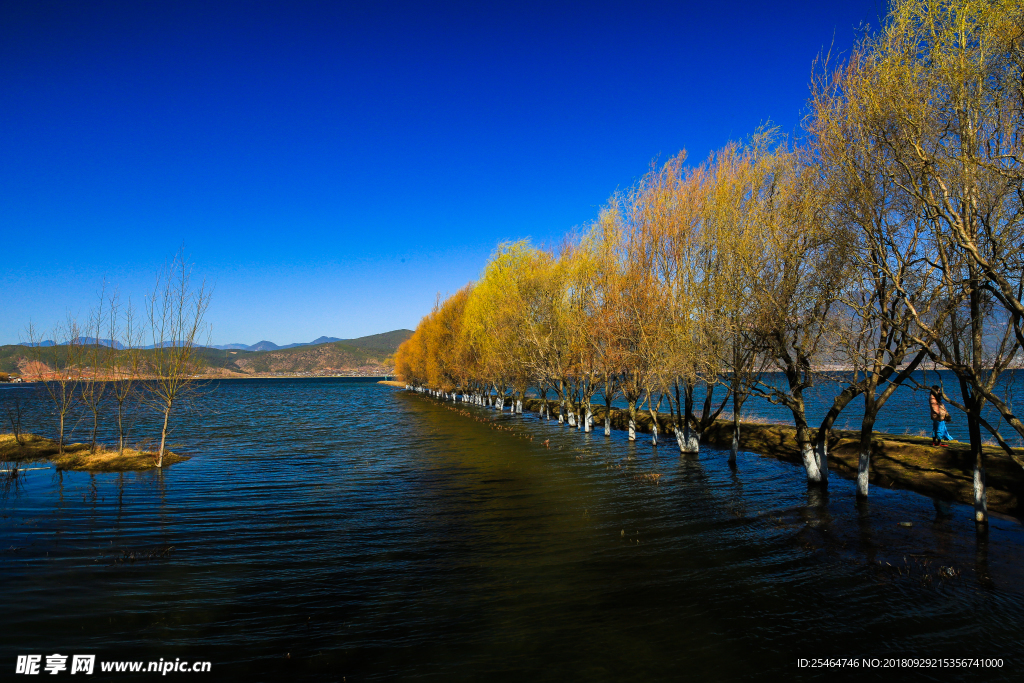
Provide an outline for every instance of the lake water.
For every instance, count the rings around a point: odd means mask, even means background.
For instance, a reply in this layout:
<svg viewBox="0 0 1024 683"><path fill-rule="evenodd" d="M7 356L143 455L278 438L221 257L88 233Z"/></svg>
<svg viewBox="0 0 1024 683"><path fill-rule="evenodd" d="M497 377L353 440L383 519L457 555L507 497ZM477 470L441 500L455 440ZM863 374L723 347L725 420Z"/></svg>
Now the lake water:
<svg viewBox="0 0 1024 683"><path fill-rule="evenodd" d="M931 435L932 429L927 390L918 388L909 382L896 388L879 413L874 426L874 432L900 434ZM818 377L815 384L805 391L805 412L810 425L816 430L844 386L839 380L842 376L836 373L831 379L827 376ZM786 406L771 403L759 396L749 396L742 409L742 419L793 425L792 413ZM958 382L952 372L929 370L916 371L912 377L918 384L927 387L938 383L951 400L963 404ZM1003 372L996 387L996 393L1012 406L1024 403L1024 369ZM836 418L834 428L859 431L863 417L863 396L858 396ZM1000 427L1000 435L1013 447L1024 447L1024 441L1013 429L1002 424L1002 418L991 405L987 405L983 413L991 425ZM952 420L947 426L954 440L969 441L964 414L949 404ZM785 377L780 373L769 373L764 377L768 383L781 388L787 387ZM703 388L698 386L695 391L696 411L700 410L705 396ZM713 405L716 409L726 395L721 386L715 388ZM613 407L626 408L628 403L618 394L613 402ZM996 441L982 429L983 440L994 445ZM722 414L731 416L731 399ZM669 409L667 399L659 409L666 414ZM603 405L603 395L599 394L592 401ZM550 391L547 398L552 399Z"/></svg>
<svg viewBox="0 0 1024 683"><path fill-rule="evenodd" d="M956 504L945 518L925 496L873 487L869 503L855 505L852 482L833 477L828 496L806 489L801 468L745 453L732 471L723 451L705 447L698 459L626 440L624 433L584 435L528 417L447 405L374 383L334 379L216 381L190 415L179 416L171 442L193 459L158 472L119 475L27 471L21 489L4 497L0 522L0 670L12 674L17 654L96 654L99 660L209 660L215 680L632 681L833 679L837 671L797 667L800 658L1002 658L1003 668L904 671L925 680L1019 680L1024 658L1021 636L1024 623L1024 533L1016 520L994 519L987 543L977 543L968 508ZM892 672L858 669L839 671L840 678L891 678ZM154 433L149 417L135 426L136 437ZM24 392L26 387L2 387L0 399ZM30 426L49 434L33 413Z"/></svg>

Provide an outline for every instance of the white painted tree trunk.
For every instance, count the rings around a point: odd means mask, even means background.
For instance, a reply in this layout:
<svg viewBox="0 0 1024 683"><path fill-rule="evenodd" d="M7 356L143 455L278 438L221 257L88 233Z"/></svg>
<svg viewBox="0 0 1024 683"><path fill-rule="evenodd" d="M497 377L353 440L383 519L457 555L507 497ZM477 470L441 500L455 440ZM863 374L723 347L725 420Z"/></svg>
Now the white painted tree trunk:
<svg viewBox="0 0 1024 683"><path fill-rule="evenodd" d="M588 408L586 413L585 422L585 433L589 433L592 432L593 424L593 416L592 411Z"/></svg>
<svg viewBox="0 0 1024 683"><path fill-rule="evenodd" d="M652 429L651 435L652 434L651 444L656 447L658 444L658 433L657 429Z"/></svg>
<svg viewBox="0 0 1024 683"><path fill-rule="evenodd" d="M683 427L682 432L683 439L680 452L690 454L698 454L700 446L696 432L687 425Z"/></svg>
<svg viewBox="0 0 1024 683"><path fill-rule="evenodd" d="M807 475L808 482L819 483L821 479L813 447L810 443L806 443L801 448L801 453L802 459Z"/></svg>
<svg viewBox="0 0 1024 683"><path fill-rule="evenodd" d="M828 468L828 448L827 437L825 440L821 440L816 444L815 453L816 461L820 472L827 476ZM865 491L867 485L865 483Z"/></svg>
<svg viewBox="0 0 1024 683"><path fill-rule="evenodd" d="M974 467L973 488L975 519L976 524L987 524L987 502L985 473L982 468Z"/></svg>
<svg viewBox="0 0 1024 683"><path fill-rule="evenodd" d="M568 426L575 427L576 425L575 415L571 407L568 411Z"/></svg>
<svg viewBox="0 0 1024 683"><path fill-rule="evenodd" d="M604 422L604 432L606 437L611 437L611 420L610 415L606 415Z"/></svg>
<svg viewBox="0 0 1024 683"><path fill-rule="evenodd" d="M161 433L161 437L160 448L158 454L157 468L162 468L162 462L165 448L169 417L169 412L171 407L169 404L165 407L163 425ZM63 442L63 430L61 434L62 444ZM63 415L62 417L62 430L63 428Z"/></svg>
<svg viewBox="0 0 1024 683"><path fill-rule="evenodd" d="M628 441L635 441L636 439L635 423L633 419L630 418L628 426Z"/></svg>
<svg viewBox="0 0 1024 683"><path fill-rule="evenodd" d="M686 453L686 444L685 437L682 430L677 427L674 427L674 434L677 441L677 444L681 453Z"/></svg>
<svg viewBox="0 0 1024 683"><path fill-rule="evenodd" d="M516 409L517 414L522 414L523 412L523 404L522 400L518 400L517 402Z"/></svg>
<svg viewBox="0 0 1024 683"><path fill-rule="evenodd" d="M866 451L861 451L859 457L857 479L857 497L866 498L869 492L869 472L870 454Z"/></svg>
<svg viewBox="0 0 1024 683"><path fill-rule="evenodd" d="M564 418L564 412L560 410L558 417L558 421L559 425L563 425L565 421Z"/></svg>

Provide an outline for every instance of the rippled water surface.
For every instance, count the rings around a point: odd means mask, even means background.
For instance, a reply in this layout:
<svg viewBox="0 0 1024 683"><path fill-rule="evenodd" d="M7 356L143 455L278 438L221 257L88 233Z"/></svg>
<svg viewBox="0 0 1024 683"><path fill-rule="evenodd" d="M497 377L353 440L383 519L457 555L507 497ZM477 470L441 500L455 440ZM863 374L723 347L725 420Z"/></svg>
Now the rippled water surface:
<svg viewBox="0 0 1024 683"><path fill-rule="evenodd" d="M806 489L800 468L748 453L730 470L724 452L706 447L698 458L682 457L668 444L628 443L623 433L586 435L527 417L441 403L374 383L327 380L228 380L214 384L192 415L179 417L172 441L194 458L160 472L118 475L33 471L3 500L0 524L0 667L10 673L17 653L97 653L100 659L211 660L216 676L247 680L732 680L830 677L835 673L796 668L798 657L998 657L1006 662L1002 670L914 672L935 679L1019 680L1024 660L1024 537L1017 521L995 519L988 543L977 544L967 507L955 505L945 518L925 496L873 488L870 503L855 505L852 483L835 477L827 497ZM139 423L135 434L146 435L152 424ZM884 676L857 669L854 677Z"/></svg>

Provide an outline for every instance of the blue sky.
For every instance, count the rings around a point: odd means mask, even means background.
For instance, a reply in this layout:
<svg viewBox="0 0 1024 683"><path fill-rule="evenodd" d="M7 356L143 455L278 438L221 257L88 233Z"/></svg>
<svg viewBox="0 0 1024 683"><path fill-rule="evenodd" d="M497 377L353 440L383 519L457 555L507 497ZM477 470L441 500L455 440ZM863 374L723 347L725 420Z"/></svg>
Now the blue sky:
<svg viewBox="0 0 1024 683"><path fill-rule="evenodd" d="M320 336L355 337L415 325L436 299L476 278L498 242L526 237L547 245L592 218L613 190L630 185L656 157L666 158L684 147L695 160L732 139L742 139L768 118L794 132L804 114L812 62L822 50L848 51L861 21L878 26L882 2L466 3L222 2L0 2L0 344L17 342L29 320L46 329L68 313L85 317L103 280L139 301L159 268L183 245L198 274L216 287L209 314L214 343L305 342Z"/></svg>

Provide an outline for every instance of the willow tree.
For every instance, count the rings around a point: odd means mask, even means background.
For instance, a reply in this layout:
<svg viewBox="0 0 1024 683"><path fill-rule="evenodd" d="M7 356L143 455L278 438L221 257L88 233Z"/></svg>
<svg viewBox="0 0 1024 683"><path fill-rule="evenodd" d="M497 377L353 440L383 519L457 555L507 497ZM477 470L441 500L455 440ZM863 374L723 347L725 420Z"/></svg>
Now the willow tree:
<svg viewBox="0 0 1024 683"><path fill-rule="evenodd" d="M465 380L464 376L466 352L463 348L464 340L463 330L465 309L470 293L468 285L443 301L439 298L424 330L424 340L426 348L425 366L428 384L441 393L444 398L455 401L456 392L464 386Z"/></svg>
<svg viewBox="0 0 1024 683"><path fill-rule="evenodd" d="M426 366L425 362L426 352L424 341L423 320L421 320L413 334L398 347L395 356L395 371L409 387L419 390L427 384Z"/></svg>
<svg viewBox="0 0 1024 683"><path fill-rule="evenodd" d="M540 258L538 252L525 241L501 244L485 268L483 275L472 289L465 306L465 322L468 339L480 360L481 370L489 387L493 387L499 410L503 409L506 396L511 388L513 393L513 410L519 409L531 375L528 370L530 312L524 301L524 294L532 274L534 263Z"/></svg>
<svg viewBox="0 0 1024 683"><path fill-rule="evenodd" d="M594 313L591 319L591 329L588 337L596 371L596 381L600 383L603 401L605 406L604 421L604 436L611 436L611 406L621 387L622 348L615 332L614 318L623 270L623 241L622 216L614 197L603 209L584 237L582 248L590 254L594 262L593 277L593 299Z"/></svg>
<svg viewBox="0 0 1024 683"><path fill-rule="evenodd" d="M987 528L984 454L981 437L986 403L997 407L1004 421L1024 436L1024 427L1007 400L996 392L998 377L1016 359L1024 339L1021 328L1021 308L1022 187L1022 60L1021 41L1024 34L1024 7L1016 0L958 0L939 3L905 0L893 4L881 33L865 45L856 64L848 98L858 106L864 126L884 150L885 168L896 187L928 223L931 277L948 302L944 312L936 313L910 303L917 339L936 364L953 372L960 385L974 465L975 520L980 530ZM1002 307L1011 324L993 315L997 305Z"/></svg>
<svg viewBox="0 0 1024 683"><path fill-rule="evenodd" d="M729 462L735 464L741 437L741 417L744 404L766 370L766 356L760 352L752 334L758 300L762 294L756 286L759 260L764 252L761 203L768 195L764 186L771 181L771 155L767 148L772 142L773 129L761 129L746 146L728 145L717 153L714 160L713 177L704 209L704 241L713 247L718 256L714 261L714 276L708 279L706 285L715 304L715 317L709 322L718 337L718 363L723 382L727 384L732 402L732 435Z"/></svg>
<svg viewBox="0 0 1024 683"><path fill-rule="evenodd" d="M822 216L819 196L798 154L780 148L773 155L770 179L761 189L765 194L759 219L764 236L764 250L754 277L760 294L754 325L760 352L766 355L785 378L785 386L780 387L761 379L753 391L770 402L786 406L793 417L797 442L809 484L827 485L828 475L827 465L814 450L814 436L807 420L804 392L815 383L815 364L834 343L833 312L839 289L847 282L850 256L842 242L836 242L828 224Z"/></svg>
<svg viewBox="0 0 1024 683"><path fill-rule="evenodd" d="M634 204L633 231L629 240L630 260L648 271L647 287L651 290L656 312L638 317L643 334L641 348L652 371L647 374L648 405L654 424L658 423L658 405L666 398L670 409L670 424L682 453L697 453L703 429L721 409L714 413L710 410L715 374L714 353L709 351L710 329L707 313L716 307L704 285L713 272L706 259L713 252L704 241L703 227L707 202L708 178L707 163L693 169L685 166L686 153L680 153L659 169L648 174L644 182L642 200ZM700 381L705 385L705 409L699 418L694 415L694 389Z"/></svg>
<svg viewBox="0 0 1024 683"><path fill-rule="evenodd" d="M656 229L652 226L660 209L657 205L663 198L662 188L666 177L672 175L685 156L681 154L661 168L653 168L626 194L619 198L624 221L624 261L621 274L617 279L618 291L611 302L614 306L609 312L609 330L619 351L620 390L627 403L629 441L635 441L638 410L645 400L651 402L661 386L664 374L659 336L664 323L664 288L660 286L655 268L657 249L652 239ZM659 428L656 419L652 426L655 439Z"/></svg>
<svg viewBox="0 0 1024 683"><path fill-rule="evenodd" d="M818 449L827 450L828 433L837 415L854 397L863 396L864 410L861 427L857 481L857 497L868 496L872 433L878 413L900 385L909 379L929 351L918 342L916 316L926 315L933 320L938 308L950 301L935 280L929 220L923 218L918 200L902 191L891 170L893 159L887 140L893 121L878 118L869 101L877 84L870 53L857 51L846 66L815 85L809 131L817 154L814 165L829 206L829 217L837 234L846 235L854 261L850 285L841 293L837 316L844 329L838 337L839 360L850 368L843 388L819 428Z"/></svg>
<svg viewBox="0 0 1024 683"><path fill-rule="evenodd" d="M564 379L568 362L566 316L564 301L565 267L550 252L535 250L528 261L529 271L521 280L518 295L522 316L525 371L531 382L537 389L542 402L540 412L541 419L551 419L547 397L548 390L555 390L560 402L564 395ZM559 415L559 420L564 421L564 406Z"/></svg>

